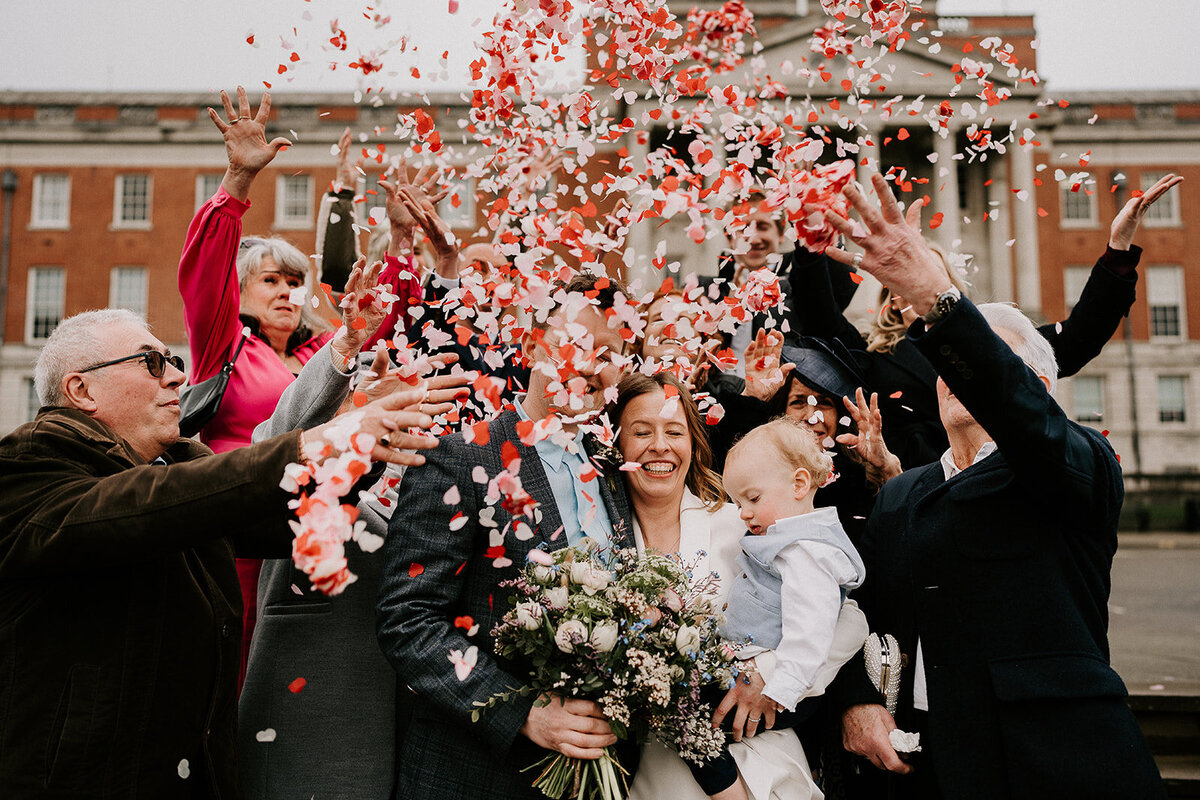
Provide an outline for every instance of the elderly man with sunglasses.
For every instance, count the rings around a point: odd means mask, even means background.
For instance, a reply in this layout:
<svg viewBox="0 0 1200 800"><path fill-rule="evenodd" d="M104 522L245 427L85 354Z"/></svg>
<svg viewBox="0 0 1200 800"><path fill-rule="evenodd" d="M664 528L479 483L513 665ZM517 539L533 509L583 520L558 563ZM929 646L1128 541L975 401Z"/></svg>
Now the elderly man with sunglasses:
<svg viewBox="0 0 1200 800"><path fill-rule="evenodd" d="M326 426L284 434L259 444L217 455L200 443L179 437L179 388L184 380L182 365L131 311L105 310L80 314L59 324L38 358L34 379L43 407L34 420L0 440L0 784L4 797L237 797L235 739L241 608L234 554L282 557L290 555L289 497L279 486L286 466L323 452ZM403 431L433 423L415 407L423 393L412 390L391 395L364 407L359 429L390 442L371 453L377 459L417 465L424 458L399 448L429 449L437 440Z"/></svg>

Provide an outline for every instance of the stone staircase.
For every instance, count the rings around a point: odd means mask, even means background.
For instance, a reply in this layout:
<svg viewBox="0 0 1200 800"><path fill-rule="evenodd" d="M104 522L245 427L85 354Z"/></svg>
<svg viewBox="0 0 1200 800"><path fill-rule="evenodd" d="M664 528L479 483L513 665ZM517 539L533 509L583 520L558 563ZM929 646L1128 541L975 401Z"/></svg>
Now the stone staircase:
<svg viewBox="0 0 1200 800"><path fill-rule="evenodd" d="M1128 701L1149 743L1161 773L1169 798L1200 798L1200 683L1165 684L1163 689L1153 689L1145 685L1130 684Z"/></svg>

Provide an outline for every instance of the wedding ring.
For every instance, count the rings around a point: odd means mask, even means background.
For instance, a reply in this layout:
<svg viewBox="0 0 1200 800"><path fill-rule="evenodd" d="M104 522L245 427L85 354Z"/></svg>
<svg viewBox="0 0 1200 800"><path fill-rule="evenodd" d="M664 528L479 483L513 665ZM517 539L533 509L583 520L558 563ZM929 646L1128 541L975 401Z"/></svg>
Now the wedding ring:
<svg viewBox="0 0 1200 800"><path fill-rule="evenodd" d="M389 436L390 435L386 434L379 438L379 444L386 448L390 448L391 446Z"/></svg>
<svg viewBox="0 0 1200 800"><path fill-rule="evenodd" d="M855 254L852 260L852 264L855 269L861 269L865 256L862 252Z"/></svg>
<svg viewBox="0 0 1200 800"><path fill-rule="evenodd" d="M753 724L757 724L761 719L761 717L754 717L752 718L748 718L748 722L752 723Z"/></svg>

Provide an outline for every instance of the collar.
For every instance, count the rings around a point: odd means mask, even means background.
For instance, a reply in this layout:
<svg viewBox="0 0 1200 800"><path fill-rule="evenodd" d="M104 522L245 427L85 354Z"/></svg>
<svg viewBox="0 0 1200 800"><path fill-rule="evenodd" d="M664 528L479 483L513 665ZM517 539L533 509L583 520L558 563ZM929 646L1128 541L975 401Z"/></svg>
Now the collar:
<svg viewBox="0 0 1200 800"><path fill-rule="evenodd" d="M566 448L558 444L551 438L544 438L535 443L534 448L545 467L555 472L559 471L568 454ZM532 421L523 407L524 395L519 395L514 403L515 409L521 420ZM578 429L574 438L577 443L581 442ZM572 456L579 458L578 452Z"/></svg>
<svg viewBox="0 0 1200 800"><path fill-rule="evenodd" d="M948 480L963 471L958 468L953 458L951 450L947 449L941 457L940 462L945 474L945 479ZM994 441L989 441L984 443L976 454L972 462L972 466L976 464L996 452L998 448Z"/></svg>

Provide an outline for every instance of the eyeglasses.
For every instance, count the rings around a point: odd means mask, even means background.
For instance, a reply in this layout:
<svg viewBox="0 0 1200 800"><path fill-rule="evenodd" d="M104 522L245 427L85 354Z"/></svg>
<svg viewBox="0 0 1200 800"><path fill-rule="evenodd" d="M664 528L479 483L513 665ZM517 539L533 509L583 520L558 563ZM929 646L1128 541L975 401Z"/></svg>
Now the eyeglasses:
<svg viewBox="0 0 1200 800"><path fill-rule="evenodd" d="M156 350L147 350L116 359L90 366L78 371L79 373L87 372L129 361L143 359L147 370L151 376L157 379L163 377L167 363L182 372L184 368L184 363L182 357L175 355L166 355Z"/></svg>

